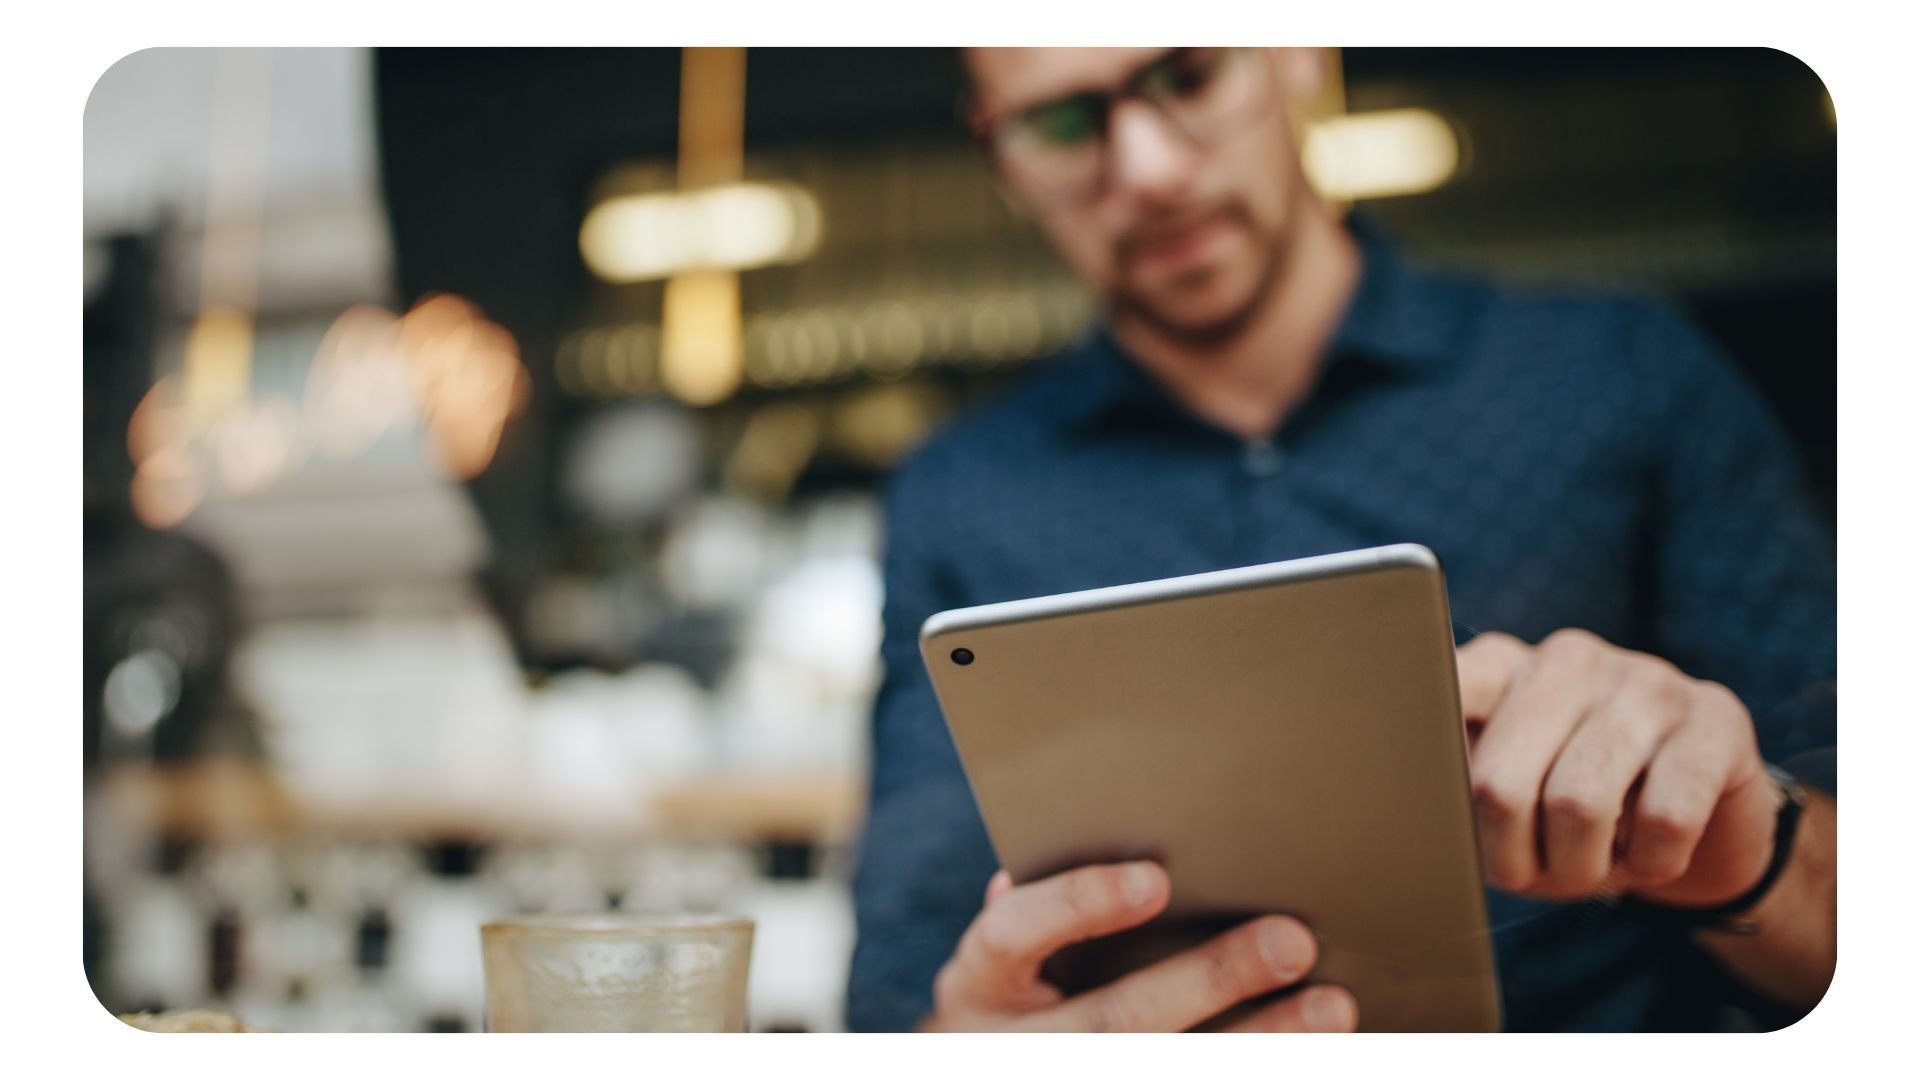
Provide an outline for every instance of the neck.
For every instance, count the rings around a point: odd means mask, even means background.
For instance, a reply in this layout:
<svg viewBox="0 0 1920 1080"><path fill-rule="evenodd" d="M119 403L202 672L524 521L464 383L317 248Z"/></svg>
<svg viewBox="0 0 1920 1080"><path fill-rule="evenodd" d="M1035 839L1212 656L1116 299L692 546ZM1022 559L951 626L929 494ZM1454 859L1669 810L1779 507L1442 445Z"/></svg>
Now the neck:
<svg viewBox="0 0 1920 1080"><path fill-rule="evenodd" d="M1325 204L1309 195L1296 206L1297 219L1263 298L1234 335L1217 341L1197 342L1172 336L1138 318L1116 314L1113 335L1125 351L1199 417L1244 439L1268 439L1311 387L1328 344L1359 281L1362 258L1357 244Z"/></svg>

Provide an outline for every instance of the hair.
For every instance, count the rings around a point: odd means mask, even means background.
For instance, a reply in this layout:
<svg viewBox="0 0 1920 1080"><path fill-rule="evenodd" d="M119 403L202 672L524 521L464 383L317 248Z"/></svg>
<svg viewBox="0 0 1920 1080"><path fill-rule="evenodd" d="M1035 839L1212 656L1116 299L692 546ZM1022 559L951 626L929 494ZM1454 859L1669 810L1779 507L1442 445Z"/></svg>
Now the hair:
<svg viewBox="0 0 1920 1080"><path fill-rule="evenodd" d="M966 55L971 47L947 47L939 50L943 56L949 70L960 84L970 90L973 82L973 74Z"/></svg>
<svg viewBox="0 0 1920 1080"><path fill-rule="evenodd" d="M953 117L955 124L970 136L975 136L972 116L977 90L973 72L967 58L969 47L946 47L938 50L951 79L955 91Z"/></svg>

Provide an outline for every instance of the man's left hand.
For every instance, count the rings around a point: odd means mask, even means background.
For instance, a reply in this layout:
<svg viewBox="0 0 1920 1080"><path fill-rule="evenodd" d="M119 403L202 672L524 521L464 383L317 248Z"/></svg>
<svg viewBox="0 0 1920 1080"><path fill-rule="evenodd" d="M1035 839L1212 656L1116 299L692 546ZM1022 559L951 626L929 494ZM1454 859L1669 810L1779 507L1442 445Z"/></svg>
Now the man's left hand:
<svg viewBox="0 0 1920 1080"><path fill-rule="evenodd" d="M1653 903L1707 907L1733 900L1758 883L1771 857L1776 819L1775 795L1758 751L1752 719L1738 698L1724 686L1691 678L1663 659L1619 648L1584 630L1562 630L1532 647L1507 634L1484 633L1458 650L1460 684L1470 743L1470 764L1488 881L1505 892L1567 901L1625 893Z"/></svg>

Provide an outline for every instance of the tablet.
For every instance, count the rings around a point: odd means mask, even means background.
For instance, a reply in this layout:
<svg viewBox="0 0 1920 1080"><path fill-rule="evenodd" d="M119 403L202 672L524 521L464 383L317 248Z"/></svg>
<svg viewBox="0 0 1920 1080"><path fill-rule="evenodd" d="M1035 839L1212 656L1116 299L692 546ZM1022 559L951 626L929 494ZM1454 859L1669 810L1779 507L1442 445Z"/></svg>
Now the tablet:
<svg viewBox="0 0 1920 1080"><path fill-rule="evenodd" d="M1497 1030L1500 1018L1444 577L1435 554L1418 544L1392 546L942 612L921 627L921 652L996 853L1017 883L1085 864L1151 857L1166 867L1173 885L1169 909L1146 927L1066 949L1051 961L1046 974L1069 993L1091 988L1262 913L1299 916L1319 938L1319 962L1307 981L1344 985L1358 1000L1360 1029L1376 1031Z"/></svg>

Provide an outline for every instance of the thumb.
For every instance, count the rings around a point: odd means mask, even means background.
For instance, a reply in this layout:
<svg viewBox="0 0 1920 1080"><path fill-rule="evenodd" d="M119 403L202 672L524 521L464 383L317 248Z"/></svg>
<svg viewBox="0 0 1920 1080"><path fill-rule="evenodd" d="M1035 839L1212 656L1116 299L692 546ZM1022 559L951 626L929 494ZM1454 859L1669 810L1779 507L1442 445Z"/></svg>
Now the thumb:
<svg viewBox="0 0 1920 1080"><path fill-rule="evenodd" d="M990 904L994 902L1013 888L1013 883L1009 873L1003 868L993 875L988 884L985 897L985 903Z"/></svg>

